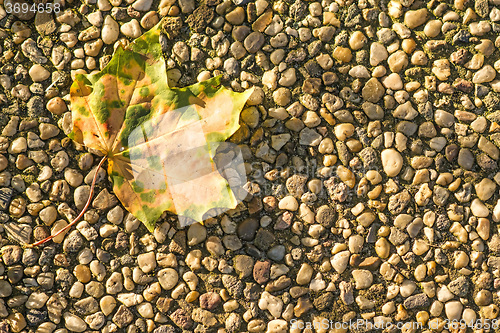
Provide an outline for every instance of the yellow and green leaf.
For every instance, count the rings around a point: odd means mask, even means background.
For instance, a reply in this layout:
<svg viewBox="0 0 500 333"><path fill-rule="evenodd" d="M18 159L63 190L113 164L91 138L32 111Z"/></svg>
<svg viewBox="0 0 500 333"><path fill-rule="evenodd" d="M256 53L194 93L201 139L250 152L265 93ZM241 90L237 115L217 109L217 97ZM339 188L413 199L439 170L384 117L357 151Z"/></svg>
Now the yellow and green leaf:
<svg viewBox="0 0 500 333"><path fill-rule="evenodd" d="M152 29L125 48L118 48L108 65L100 72L88 75L78 74L70 89L73 131L68 135L74 140L90 148L96 149L108 157L108 173L113 182L113 191L125 208L141 221L152 231L157 220L166 210L202 223L204 214L214 208L236 208L237 201L226 179L219 174L213 159L218 143L227 140L239 127L239 115L252 91L236 93L221 86L219 77L183 88L168 88L165 63L159 41L160 35L160 23Z"/></svg>

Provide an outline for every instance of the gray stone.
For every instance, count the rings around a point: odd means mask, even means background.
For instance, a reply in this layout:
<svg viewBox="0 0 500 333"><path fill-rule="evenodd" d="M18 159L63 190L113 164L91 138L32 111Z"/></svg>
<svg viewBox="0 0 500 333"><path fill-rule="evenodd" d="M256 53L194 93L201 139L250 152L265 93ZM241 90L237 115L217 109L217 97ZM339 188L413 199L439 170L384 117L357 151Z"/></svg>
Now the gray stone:
<svg viewBox="0 0 500 333"><path fill-rule="evenodd" d="M259 229L257 232L256 237L255 235L254 245L261 250L266 251L271 247L275 240L275 236L268 230L263 229Z"/></svg>
<svg viewBox="0 0 500 333"><path fill-rule="evenodd" d="M417 308L421 308L425 307L429 305L429 299L427 295L422 293L414 295L412 295L405 299L403 304L406 309L409 310Z"/></svg>
<svg viewBox="0 0 500 333"><path fill-rule="evenodd" d="M10 188L0 188L0 210L7 211L14 191Z"/></svg>
<svg viewBox="0 0 500 333"><path fill-rule="evenodd" d="M7 245L2 247L0 251L3 262L6 266L10 266L17 263L21 261L23 252L20 246L14 245Z"/></svg>
<svg viewBox="0 0 500 333"><path fill-rule="evenodd" d="M22 43L21 48L22 51L25 56L29 59L35 63L42 64L43 64L47 63L48 59L44 56L42 52L38 47L36 43L33 39L29 38Z"/></svg>
<svg viewBox="0 0 500 333"><path fill-rule="evenodd" d="M438 206L444 206L446 203L450 194L450 193L446 188L439 186L435 185L437 186L434 186L433 198L433 202Z"/></svg>
<svg viewBox="0 0 500 333"><path fill-rule="evenodd" d="M500 269L500 257L493 256L489 256L487 263L490 268L495 269Z"/></svg>
<svg viewBox="0 0 500 333"><path fill-rule="evenodd" d="M123 328L130 324L133 321L134 317L133 313L126 307L123 305L121 305L115 314L112 319L115 324L120 328Z"/></svg>
<svg viewBox="0 0 500 333"><path fill-rule="evenodd" d="M91 329L95 330L99 330L105 324L106 320L105 316L102 312L98 312L93 314L86 317L85 320Z"/></svg>
<svg viewBox="0 0 500 333"><path fill-rule="evenodd" d="M13 10L12 13L19 19L25 21L31 20L34 16L35 15L35 11L31 11L19 10L17 11ZM18 4L22 10L22 5L27 4L28 6L32 4L30 1L24 0L5 0L2 7L7 8L8 3L9 4L13 6L16 4ZM4 14L5 16L5 12L4 10Z"/></svg>
<svg viewBox="0 0 500 333"><path fill-rule="evenodd" d="M365 170L365 172L372 169L376 169L378 162L379 161L377 152L371 147L366 147L359 152L359 156L363 162L363 166Z"/></svg>
<svg viewBox="0 0 500 333"><path fill-rule="evenodd" d="M398 106L393 112L393 116L396 118L407 120L413 120L418 114L418 113L413 107L410 101L407 101L407 102Z"/></svg>
<svg viewBox="0 0 500 333"><path fill-rule="evenodd" d="M87 297L77 301L74 305L74 307L77 312L82 315L87 315L95 313L100 310L99 309L99 305L97 301L94 297Z"/></svg>
<svg viewBox="0 0 500 333"><path fill-rule="evenodd" d="M319 223L323 226L328 228L332 226L332 225L335 221L335 210L331 207L327 205L322 205L324 206L319 207L316 213L315 221Z"/></svg>
<svg viewBox="0 0 500 333"><path fill-rule="evenodd" d="M388 240L395 246L397 246L402 244L408 239L408 235L396 227L391 227L391 231Z"/></svg>
<svg viewBox="0 0 500 333"><path fill-rule="evenodd" d="M406 190L403 191L390 197L389 200L388 208L390 212L394 215L396 215L402 212L408 205L411 201L411 197L410 193Z"/></svg>
<svg viewBox="0 0 500 333"><path fill-rule="evenodd" d="M243 293L245 286L242 281L240 281L237 277L230 275L223 275L222 278L222 282L224 286L228 291L230 295L236 298L244 296L243 295Z"/></svg>
<svg viewBox="0 0 500 333"><path fill-rule="evenodd" d="M65 252L76 252L82 247L83 243L83 239L79 231L77 230L73 230L65 237L63 245L63 248Z"/></svg>
<svg viewBox="0 0 500 333"><path fill-rule="evenodd" d="M267 252L267 256L271 259L275 261L281 261L284 257L286 253L286 250L284 246L282 245L277 245L273 247Z"/></svg>
<svg viewBox="0 0 500 333"><path fill-rule="evenodd" d="M467 170L471 170L474 164L474 156L472 152L469 149L465 148L461 148L458 155L458 164L462 167Z"/></svg>
<svg viewBox="0 0 500 333"><path fill-rule="evenodd" d="M244 46L248 52L252 53L256 53L261 48L264 43L265 39L263 34L259 32L252 32L245 38L244 42Z"/></svg>
<svg viewBox="0 0 500 333"><path fill-rule="evenodd" d="M488 0L476 0L474 3L474 7L475 11L480 17L485 18L489 15L489 11Z"/></svg>
<svg viewBox="0 0 500 333"><path fill-rule="evenodd" d="M295 174L293 175L287 179L286 183L286 187L289 193L294 196L298 197L302 196L305 192L305 186L308 179L309 178L305 175L299 174Z"/></svg>
<svg viewBox="0 0 500 333"><path fill-rule="evenodd" d="M186 310L180 308L175 311L169 316L170 318L174 323L178 327L186 330L191 328L193 324L193 322Z"/></svg>
<svg viewBox="0 0 500 333"><path fill-rule="evenodd" d="M466 298L469 291L469 282L467 278L463 276L451 281L448 285L448 289L454 294L459 297Z"/></svg>
<svg viewBox="0 0 500 333"><path fill-rule="evenodd" d="M416 123L408 121L400 121L396 126L396 131L402 133L407 136L410 137L415 134L418 128L418 126Z"/></svg>
<svg viewBox="0 0 500 333"><path fill-rule="evenodd" d="M215 326L218 322L214 314L213 314L209 311L199 308L195 308L192 313L192 317L193 321L200 323L204 326L206 327L210 327Z"/></svg>
<svg viewBox="0 0 500 333"><path fill-rule="evenodd" d="M345 281L341 281L339 285L340 293L340 297L342 301L345 305L349 305L353 303L354 303L353 287L351 283Z"/></svg>
<svg viewBox="0 0 500 333"><path fill-rule="evenodd" d="M243 279L251 275L252 273L254 262L252 258L250 256L246 255L238 255L234 257L233 261L233 265L235 269L236 273L238 273L240 279Z"/></svg>
<svg viewBox="0 0 500 333"><path fill-rule="evenodd" d="M299 142L301 145L316 146L321 142L322 138L322 136L317 132L313 129L307 127L303 129L302 129L299 135Z"/></svg>
<svg viewBox="0 0 500 333"><path fill-rule="evenodd" d="M363 110L368 117L372 120L378 120L383 119L384 115L384 111L381 106L378 105L370 102L364 102L362 105Z"/></svg>
<svg viewBox="0 0 500 333"><path fill-rule="evenodd" d="M349 194L349 189L347 185L343 182L339 182L337 177L332 177L325 181L324 180L324 184L327 190L329 195L332 200L340 202L344 202L347 198Z"/></svg>
<svg viewBox="0 0 500 333"><path fill-rule="evenodd" d="M200 306L204 309L210 310L211 311L217 308L222 302L222 300L218 293L214 292L209 292L202 294L199 299L200 301Z"/></svg>
<svg viewBox="0 0 500 333"><path fill-rule="evenodd" d="M500 123L500 111L496 111L487 115L486 118L492 122L495 122Z"/></svg>
<svg viewBox="0 0 500 333"><path fill-rule="evenodd" d="M36 14L35 19L35 25L36 29L40 34L45 36L49 35L55 31L57 27L52 14L47 12L41 11Z"/></svg>
<svg viewBox="0 0 500 333"><path fill-rule="evenodd" d="M362 95L365 100L372 103L377 103L382 97L385 93L385 89L378 79L374 78L372 78L367 81L362 90Z"/></svg>
<svg viewBox="0 0 500 333"><path fill-rule="evenodd" d="M498 234L494 234L488 242L488 248L490 252L491 253L496 255L500 254L500 235Z"/></svg>
<svg viewBox="0 0 500 333"><path fill-rule="evenodd" d="M0 297L7 297L11 295L12 293L12 287L10 283L8 281L4 280L0 280Z"/></svg>
<svg viewBox="0 0 500 333"><path fill-rule="evenodd" d="M246 241L250 241L254 239L255 237L256 232L259 226L259 222L256 219L252 218L247 218L242 222L238 225L237 232L239 238Z"/></svg>

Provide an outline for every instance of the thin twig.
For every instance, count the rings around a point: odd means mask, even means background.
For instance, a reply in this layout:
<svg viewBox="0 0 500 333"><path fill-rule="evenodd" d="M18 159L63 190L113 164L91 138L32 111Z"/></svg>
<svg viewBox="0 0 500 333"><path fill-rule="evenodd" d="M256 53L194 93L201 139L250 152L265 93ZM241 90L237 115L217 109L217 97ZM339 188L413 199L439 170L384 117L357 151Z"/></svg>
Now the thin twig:
<svg viewBox="0 0 500 333"><path fill-rule="evenodd" d="M87 210L91 202L93 195L98 173L99 170L107 158L107 156L103 156L95 172L92 182L90 190L89 197L85 205L77 217L69 224L54 234L49 236L44 239L32 244L27 245L27 247L35 247L43 244L47 242L61 234L78 222L82 218L84 214Z"/></svg>

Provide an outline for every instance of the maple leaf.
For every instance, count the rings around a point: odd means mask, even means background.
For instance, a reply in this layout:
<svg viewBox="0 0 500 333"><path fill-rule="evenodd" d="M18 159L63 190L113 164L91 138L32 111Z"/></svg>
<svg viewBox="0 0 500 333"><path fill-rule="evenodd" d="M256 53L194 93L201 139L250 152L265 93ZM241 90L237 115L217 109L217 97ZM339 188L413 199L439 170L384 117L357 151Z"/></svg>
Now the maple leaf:
<svg viewBox="0 0 500 333"><path fill-rule="evenodd" d="M126 209L141 221L152 231L158 218L166 211L200 222L208 211L215 208L234 209L238 202L227 180L222 176L214 162L215 153L219 144L229 138L239 127L239 115L252 91L237 93L222 87L218 77L184 88L172 88L168 86L165 63L160 44L160 23L125 48L118 48L107 66L100 72L88 75L78 74L70 89L70 96L73 124L73 129L69 137L89 148L96 149L108 158L108 174L112 180L114 193Z"/></svg>

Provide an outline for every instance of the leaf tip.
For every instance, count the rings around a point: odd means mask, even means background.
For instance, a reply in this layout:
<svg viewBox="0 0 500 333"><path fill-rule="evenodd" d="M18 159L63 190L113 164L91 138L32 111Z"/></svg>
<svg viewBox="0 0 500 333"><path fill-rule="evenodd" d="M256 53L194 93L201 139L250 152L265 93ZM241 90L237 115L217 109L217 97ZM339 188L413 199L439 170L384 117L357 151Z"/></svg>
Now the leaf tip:
<svg viewBox="0 0 500 333"><path fill-rule="evenodd" d="M149 223L145 224L147 228L149 231L149 232L153 233L155 228L156 222L152 222L154 223Z"/></svg>

